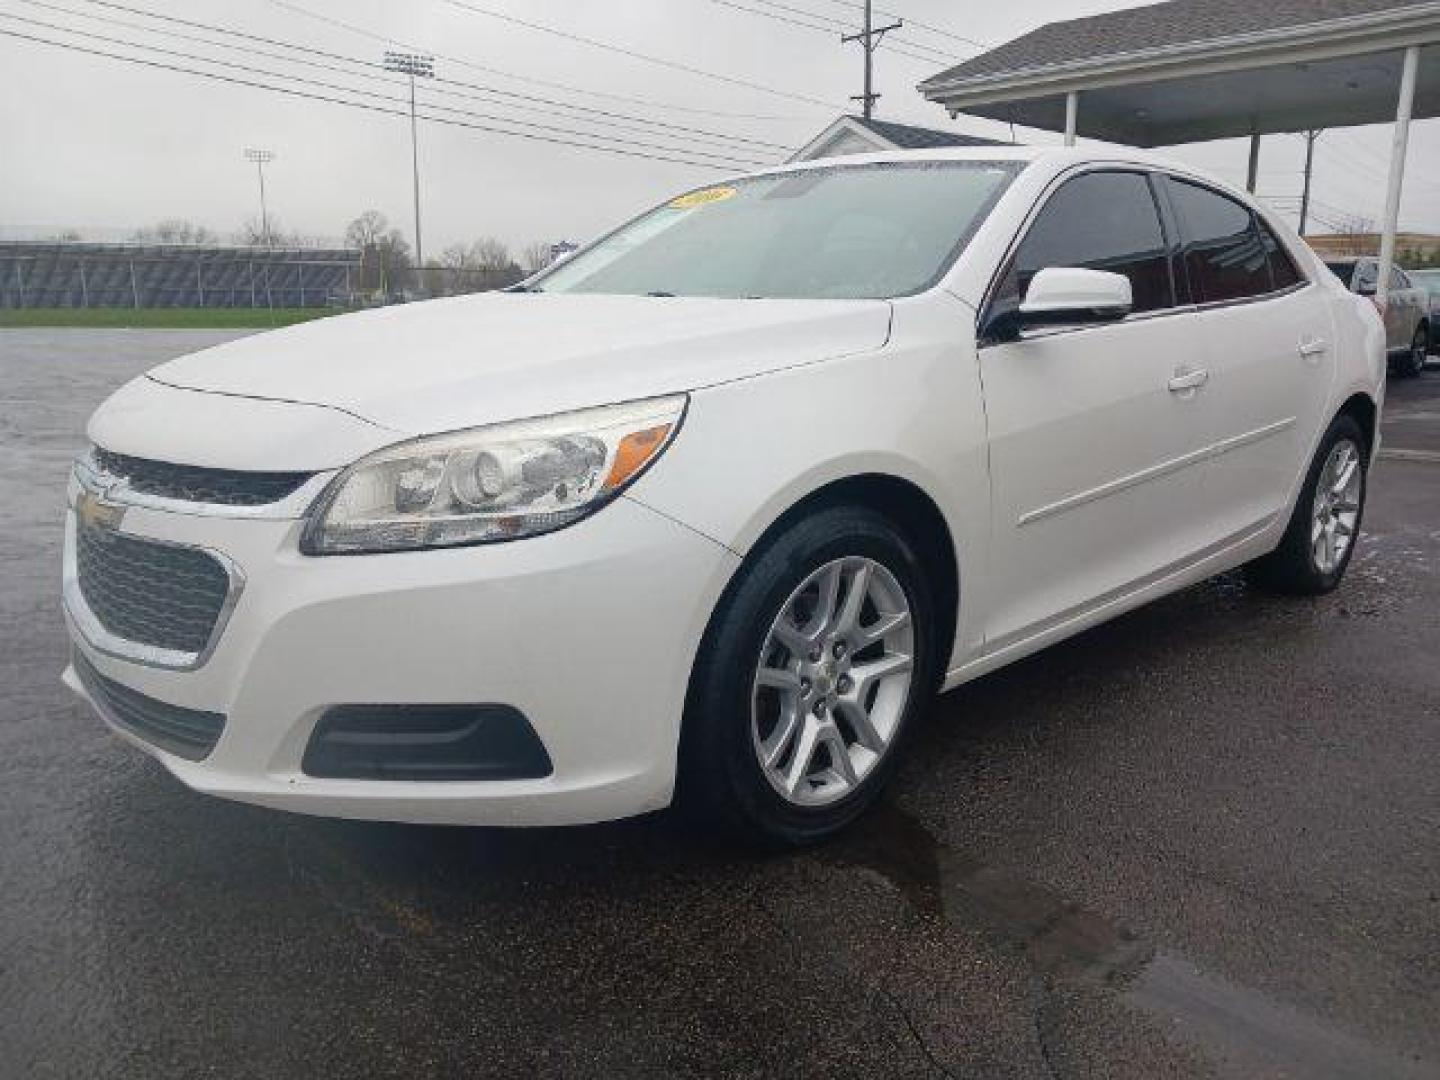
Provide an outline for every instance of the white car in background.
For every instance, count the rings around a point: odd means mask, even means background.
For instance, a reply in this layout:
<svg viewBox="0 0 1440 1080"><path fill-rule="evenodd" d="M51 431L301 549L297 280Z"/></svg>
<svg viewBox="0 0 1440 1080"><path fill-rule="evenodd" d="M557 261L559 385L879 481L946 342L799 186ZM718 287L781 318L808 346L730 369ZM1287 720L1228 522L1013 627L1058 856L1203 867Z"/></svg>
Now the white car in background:
<svg viewBox="0 0 1440 1080"><path fill-rule="evenodd" d="M1185 585L1242 564L1257 583L1309 594L1336 588L1355 549L1384 385L1384 331L1373 307L1348 292L1283 224L1224 184L1142 154L997 147L871 156L786 167L686 193L635 219L521 289L342 316L237 341L167 363L124 386L96 412L70 487L63 595L75 652L64 677L118 731L199 791L285 809L356 818L516 825L592 822L688 801L713 818L778 842L803 843L840 829L875 799L931 696Z"/></svg>

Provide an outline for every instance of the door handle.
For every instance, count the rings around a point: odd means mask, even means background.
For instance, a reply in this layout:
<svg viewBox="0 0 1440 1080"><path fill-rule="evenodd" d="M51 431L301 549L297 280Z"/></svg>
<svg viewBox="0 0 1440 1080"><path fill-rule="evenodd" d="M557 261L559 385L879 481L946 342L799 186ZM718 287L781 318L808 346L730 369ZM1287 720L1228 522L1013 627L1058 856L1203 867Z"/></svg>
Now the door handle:
<svg viewBox="0 0 1440 1080"><path fill-rule="evenodd" d="M1195 390L1207 383L1210 376L1207 369L1197 369L1186 371L1180 371L1168 382L1168 389L1173 393L1184 393Z"/></svg>
<svg viewBox="0 0 1440 1080"><path fill-rule="evenodd" d="M1322 338L1304 339L1298 346L1300 357L1308 359L1324 354L1329 349L1329 342Z"/></svg>

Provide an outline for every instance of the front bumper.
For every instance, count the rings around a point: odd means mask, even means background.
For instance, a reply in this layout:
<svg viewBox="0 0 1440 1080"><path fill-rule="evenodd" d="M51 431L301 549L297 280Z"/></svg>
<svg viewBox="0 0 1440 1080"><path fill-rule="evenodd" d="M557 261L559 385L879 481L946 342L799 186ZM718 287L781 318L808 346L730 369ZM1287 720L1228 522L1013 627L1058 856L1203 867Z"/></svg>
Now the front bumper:
<svg viewBox="0 0 1440 1080"><path fill-rule="evenodd" d="M131 505L121 522L125 533L221 552L243 575L245 584L210 652L190 671L124 659L87 635L84 611L66 611L74 647L99 674L162 703L225 716L220 740L202 761L185 760L127 732L86 690L72 664L63 677L120 735L158 758L178 778L197 791L283 809L338 817L454 824L548 825L608 820L667 806L673 791L679 728L691 665L710 612L739 560L728 549L624 497L592 517L560 532L514 542L458 549L364 556L305 557L298 553L299 520L206 516ZM511 705L529 720L554 765L542 779L469 781L345 780L308 777L300 766L312 731L324 710L337 705L479 704ZM74 541L74 509L67 530L67 561Z"/></svg>

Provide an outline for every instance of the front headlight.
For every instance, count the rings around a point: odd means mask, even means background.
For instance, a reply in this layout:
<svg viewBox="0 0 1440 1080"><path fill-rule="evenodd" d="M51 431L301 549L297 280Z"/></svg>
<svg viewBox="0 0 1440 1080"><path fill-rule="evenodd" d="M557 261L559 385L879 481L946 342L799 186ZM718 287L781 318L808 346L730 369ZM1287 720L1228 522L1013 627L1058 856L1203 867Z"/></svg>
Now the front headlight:
<svg viewBox="0 0 1440 1080"><path fill-rule="evenodd" d="M688 399L678 395L415 439L378 451L342 471L314 505L301 540L301 551L311 555L389 552L465 545L515 539L559 529L592 513L613 499L657 458L677 431Z"/></svg>

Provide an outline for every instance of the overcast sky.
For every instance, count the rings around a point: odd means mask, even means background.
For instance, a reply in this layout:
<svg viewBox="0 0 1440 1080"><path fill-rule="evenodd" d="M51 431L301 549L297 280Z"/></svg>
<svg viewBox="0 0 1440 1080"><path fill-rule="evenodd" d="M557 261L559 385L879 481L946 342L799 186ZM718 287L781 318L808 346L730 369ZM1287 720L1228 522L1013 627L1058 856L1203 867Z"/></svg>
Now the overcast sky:
<svg viewBox="0 0 1440 1080"><path fill-rule="evenodd" d="M736 9L809 10L826 19L847 19L859 5L827 0L501 0L0 0L0 30L396 109L407 88L347 60L377 61L388 39L433 53L438 76L471 85L430 84L421 93L451 121L575 138L670 157L717 156L728 163L777 162L820 130L860 90L861 53L831 34ZM92 239L117 239L160 218L183 216L228 236L258 209L256 177L242 150L259 145L276 153L266 175L271 212L287 229L337 238L356 213L375 207L412 233L409 119L109 59L0 35L0 238L31 238L76 228ZM719 163L699 167L561 146L470 128L422 122L420 134L424 237L428 256L455 242L493 234L517 248L534 240L582 239L675 191L735 170ZM1131 6L1114 0L1024 0L1007 4L928 0L891 0L882 7L957 37L910 25L877 53L878 116L1008 139L1008 128L975 118L952 121L916 93L915 83L948 65L934 50L958 57L1006 40L1045 22ZM1332 220L1381 216L1389 127L1327 132L1318 143L1315 195L1317 212ZM1401 227L1440 232L1440 120L1414 125ZM1268 136L1262 158L1260 194L1291 199L1299 194L1304 147L1298 136ZM1247 145L1230 141L1175 148L1170 153L1243 183ZM705 77L461 8L465 3L724 77ZM137 13L158 13L335 54L299 53ZM307 66L157 33L162 30L313 61ZM201 55L271 72L257 75L172 54ZM1057 135L1021 130L1021 141L1059 142ZM278 76L297 76L341 88L301 84ZM172 51L146 52L121 40Z"/></svg>

